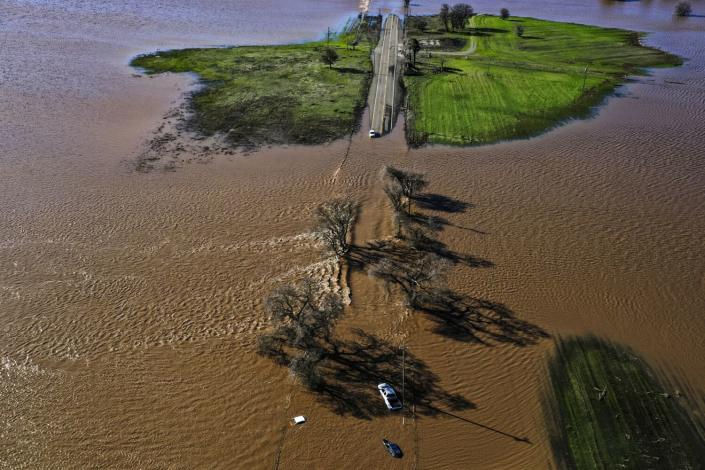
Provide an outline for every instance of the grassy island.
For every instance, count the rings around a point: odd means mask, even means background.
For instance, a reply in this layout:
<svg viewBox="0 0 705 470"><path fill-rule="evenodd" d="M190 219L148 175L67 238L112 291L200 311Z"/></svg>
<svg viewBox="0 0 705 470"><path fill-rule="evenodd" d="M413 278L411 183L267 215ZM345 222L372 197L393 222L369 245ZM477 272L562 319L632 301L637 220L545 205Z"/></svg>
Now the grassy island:
<svg viewBox="0 0 705 470"><path fill-rule="evenodd" d="M553 391L550 421L554 449L560 468L583 469L674 469L699 468L705 459L705 443L703 439L701 423L697 423L685 407L685 398L677 391L666 389L647 365L631 351L592 337L571 339L559 343L557 355L553 358L549 368Z"/></svg>
<svg viewBox="0 0 705 470"><path fill-rule="evenodd" d="M372 67L370 58L373 32L368 30L362 39L356 27L327 41L313 42L292 45L189 49L168 51L139 56L131 62L132 66L143 68L147 74L192 72L200 76L203 87L191 97L193 115L189 122L192 129L206 135L222 133L234 147L254 147L265 144L314 144L323 143L350 134L358 125L366 100ZM338 57L332 67L323 62L321 56L328 47L334 48Z"/></svg>
<svg viewBox="0 0 705 470"><path fill-rule="evenodd" d="M457 145L483 144L519 137L528 137L544 131L569 118L587 116L593 106L599 103L631 74L641 74L646 67L673 66L681 63L678 57L640 44L641 34L624 30L515 17L508 18L480 15L472 18L463 30L447 32L437 16L408 18L407 36L418 40L421 48L417 55L416 66L410 68L404 79L408 94L407 136L411 144L438 143Z"/></svg>

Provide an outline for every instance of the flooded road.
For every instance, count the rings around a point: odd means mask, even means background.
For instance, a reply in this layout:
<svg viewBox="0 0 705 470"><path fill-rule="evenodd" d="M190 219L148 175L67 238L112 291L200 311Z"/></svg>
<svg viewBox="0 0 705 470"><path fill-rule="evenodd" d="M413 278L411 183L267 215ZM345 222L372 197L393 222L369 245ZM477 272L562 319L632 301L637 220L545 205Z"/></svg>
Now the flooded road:
<svg viewBox="0 0 705 470"><path fill-rule="evenodd" d="M453 290L504 305L523 321L553 336L592 332L627 344L678 380L686 393L702 396L705 389L705 237L705 18L673 21L670 2L578 2L574 4L505 2L511 13L649 31L648 43L686 57L686 65L635 78L606 102L593 119L570 123L537 138L469 149L438 147L407 150L400 125L387 137L371 142L364 134L331 145L265 149L250 155L226 155L182 165L174 171L133 172L132 164L145 142L190 86L189 77L136 78L126 65L132 55L154 49L193 45L283 42L314 38L359 9L356 1L193 2L188 8L177 2L47 2L10 0L0 5L0 176L0 404L0 468L274 468L348 468L396 465L400 468L551 468L553 464L540 410L545 357L552 349L552 339L471 342L444 332L430 318L412 314L364 272L351 272L352 304L339 328L342 338L361 342L354 329L377 336L379 347L405 346L411 359L424 363L433 401L412 419L395 416L357 417L349 412L334 412L329 403L293 384L286 371L256 354L256 336L267 326L261 299L275 283L309 273L337 287L335 264L322 259L310 231L312 210L329 196L352 195L363 202L355 242L388 237L393 231L378 174L385 163L427 172L431 191L464 203L440 214L451 222L440 237L452 250L493 262L491 269L457 265L448 281ZM401 443L406 458L394 463L378 442L383 436ZM308 424L289 429L287 418L305 413ZM472 2L477 12L494 12L498 4ZM398 7L394 2L370 3L370 10ZM463 397L465 405L453 410L451 396Z"/></svg>

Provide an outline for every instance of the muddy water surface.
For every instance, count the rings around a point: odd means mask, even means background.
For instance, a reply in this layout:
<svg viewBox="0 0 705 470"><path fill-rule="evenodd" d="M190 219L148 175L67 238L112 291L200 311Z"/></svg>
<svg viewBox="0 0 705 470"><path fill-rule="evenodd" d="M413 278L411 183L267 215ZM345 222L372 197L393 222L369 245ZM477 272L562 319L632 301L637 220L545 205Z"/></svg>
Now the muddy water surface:
<svg viewBox="0 0 705 470"><path fill-rule="evenodd" d="M669 2L578 2L574 4L506 2L512 13L650 31L649 43L688 58L683 68L656 71L625 86L591 120L571 123L538 138L471 149L429 148L408 151L400 131L375 142L361 136L324 147L268 149L246 156L215 156L208 164L190 163L170 172L135 173L129 164L190 84L187 77L134 78L126 63L137 52L186 45L281 42L311 38L358 10L357 1L203 2L186 6L172 2L4 2L0 8L0 176L0 360L0 467L9 468L279 468L350 468L392 465L378 442L383 436L399 441L407 455L395 464L401 468L549 468L553 465L540 406L545 357L552 343L535 335L536 328L555 335L592 332L626 343L673 376L692 394L705 391L705 318L705 151L705 21L700 17L674 23ZM376 338L376 350L405 345L410 360L424 365L429 402L410 417L379 415L377 402L333 412L331 401L305 393L282 369L255 354L255 336L267 326L260 299L276 282L309 273L338 290L336 264L322 258L309 231L311 209L330 196L349 194L364 203L355 242L387 237L393 232L379 182L379 169L388 162L428 173L432 191L465 203L439 214L450 221L441 238L453 250L493 262L492 269L457 265L448 283L456 291L506 306L525 324L504 338L460 335L428 317L409 314L394 295L362 272L351 271L352 304L340 328L342 338L364 344L356 329ZM310 418L305 427L289 428L285 420L299 413ZM473 3L477 11L494 11L496 4ZM401 383L400 375L378 379ZM395 7L371 2L370 9Z"/></svg>

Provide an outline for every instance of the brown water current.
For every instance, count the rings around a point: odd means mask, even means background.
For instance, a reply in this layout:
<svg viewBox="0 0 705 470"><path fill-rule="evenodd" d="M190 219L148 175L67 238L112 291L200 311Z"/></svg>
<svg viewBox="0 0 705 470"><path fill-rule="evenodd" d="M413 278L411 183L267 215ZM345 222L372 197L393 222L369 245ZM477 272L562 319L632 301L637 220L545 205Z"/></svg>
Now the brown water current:
<svg viewBox="0 0 705 470"><path fill-rule="evenodd" d="M394 415L360 417L334 412L328 402L293 383L287 371L256 354L256 336L268 326L261 299L278 282L307 274L322 280L332 290L341 289L337 263L323 258L310 231L312 209L331 196L350 195L363 202L355 243L391 236L393 229L378 175L386 163L426 172L431 191L469 204L465 210L438 213L450 221L440 238L453 250L493 262L491 269L456 265L448 283L457 291L504 305L522 320L555 336L591 332L629 345L678 382L697 402L705 390L705 45L705 17L672 20L673 2L505 2L511 13L648 31L648 43L685 57L685 65L630 80L588 120L571 122L537 138L474 148L431 147L407 150L400 125L387 138L371 141L362 135L320 147L269 148L247 155L219 155L182 164L173 171L134 172L132 164L152 134L192 84L190 76L135 77L127 64L134 53L188 45L275 43L315 38L359 9L355 0L149 2L7 1L0 4L0 372L0 468L353 468L542 469L554 467L543 420L541 395L552 339L527 340L521 333L507 341L471 342L442 331L431 318L409 312L380 284L357 270L349 274L352 303L338 329L342 339L361 341L354 328L375 336L381 345L405 346L411 357L424 363L437 400L413 417ZM403 460L391 461L379 443L383 436L397 441L406 452ZM445 397L461 395L469 404L454 411ZM308 416L305 426L289 428L287 419L299 414ZM494 12L500 5L472 2L478 12ZM390 1L369 4L370 10L399 7ZM693 1L695 13L705 14L705 3ZM379 379L399 384L400 376Z"/></svg>

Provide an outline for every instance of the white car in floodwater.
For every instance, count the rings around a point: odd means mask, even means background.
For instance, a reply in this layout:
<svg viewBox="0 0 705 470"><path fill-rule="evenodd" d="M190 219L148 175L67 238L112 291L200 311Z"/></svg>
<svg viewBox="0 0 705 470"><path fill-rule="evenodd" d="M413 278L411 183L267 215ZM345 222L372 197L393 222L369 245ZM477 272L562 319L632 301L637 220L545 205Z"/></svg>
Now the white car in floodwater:
<svg viewBox="0 0 705 470"><path fill-rule="evenodd" d="M380 392L386 405L389 410L398 410L402 408L402 404L397 395L393 387L386 383L382 383L378 385L378 389Z"/></svg>
<svg viewBox="0 0 705 470"><path fill-rule="evenodd" d="M369 137L372 138L373 138L377 137L377 133L374 129L370 129L369 133Z"/></svg>

